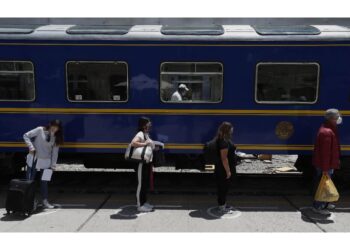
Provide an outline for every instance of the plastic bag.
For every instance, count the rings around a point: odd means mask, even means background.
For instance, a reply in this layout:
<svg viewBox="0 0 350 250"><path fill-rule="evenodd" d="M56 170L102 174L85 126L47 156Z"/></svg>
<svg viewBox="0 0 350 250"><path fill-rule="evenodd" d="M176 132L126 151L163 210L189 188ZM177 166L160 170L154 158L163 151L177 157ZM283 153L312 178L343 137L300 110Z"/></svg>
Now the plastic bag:
<svg viewBox="0 0 350 250"><path fill-rule="evenodd" d="M322 177L320 181L319 185L314 198L316 201L327 202L333 202L338 201L339 197L339 194L333 182L328 174L323 173Z"/></svg>

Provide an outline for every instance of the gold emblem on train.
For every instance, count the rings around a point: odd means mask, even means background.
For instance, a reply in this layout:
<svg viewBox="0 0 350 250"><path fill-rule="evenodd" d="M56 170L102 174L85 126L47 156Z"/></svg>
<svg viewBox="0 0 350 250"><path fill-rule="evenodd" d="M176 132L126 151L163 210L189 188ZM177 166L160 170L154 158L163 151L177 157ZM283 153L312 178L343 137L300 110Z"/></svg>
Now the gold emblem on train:
<svg viewBox="0 0 350 250"><path fill-rule="evenodd" d="M292 123L287 121L281 121L283 122L279 122L276 127L275 133L278 138L281 139L285 140L290 138L293 135L294 131L294 127Z"/></svg>

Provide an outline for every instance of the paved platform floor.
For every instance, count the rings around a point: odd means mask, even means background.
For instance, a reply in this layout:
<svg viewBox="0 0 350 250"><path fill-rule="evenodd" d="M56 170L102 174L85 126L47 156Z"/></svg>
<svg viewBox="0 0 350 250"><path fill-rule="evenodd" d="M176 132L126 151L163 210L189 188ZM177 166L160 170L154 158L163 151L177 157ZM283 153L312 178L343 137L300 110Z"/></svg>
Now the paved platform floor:
<svg viewBox="0 0 350 250"><path fill-rule="evenodd" d="M41 210L27 218L15 214L7 215L5 209L5 195L3 191L0 195L0 232L7 232L147 232L335 232L350 232L350 196L341 197L336 209L328 219L317 215L311 211L310 204L311 197L306 195L286 196L264 196L244 195L228 196L228 202L235 207L231 214L221 215L215 206L215 195L184 195L172 194L150 195L149 201L156 206L154 212L141 214L136 211L134 194L99 194L55 192L51 194L51 201L59 206L55 209L49 210Z"/></svg>

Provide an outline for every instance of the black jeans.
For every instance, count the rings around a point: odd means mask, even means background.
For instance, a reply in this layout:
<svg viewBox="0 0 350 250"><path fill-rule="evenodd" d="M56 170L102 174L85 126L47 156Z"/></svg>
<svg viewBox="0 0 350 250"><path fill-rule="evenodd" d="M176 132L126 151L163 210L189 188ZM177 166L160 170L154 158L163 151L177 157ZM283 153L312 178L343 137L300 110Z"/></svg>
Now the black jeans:
<svg viewBox="0 0 350 250"><path fill-rule="evenodd" d="M150 164L140 163L138 163L136 170L138 183L136 195L137 205L139 207L143 205L147 202L147 195L149 187L150 175Z"/></svg>
<svg viewBox="0 0 350 250"><path fill-rule="evenodd" d="M215 175L217 187L217 201L219 206L225 205L226 203L226 198L229 188L230 183L230 179L227 179L227 175L225 169L224 171L223 166L215 166Z"/></svg>

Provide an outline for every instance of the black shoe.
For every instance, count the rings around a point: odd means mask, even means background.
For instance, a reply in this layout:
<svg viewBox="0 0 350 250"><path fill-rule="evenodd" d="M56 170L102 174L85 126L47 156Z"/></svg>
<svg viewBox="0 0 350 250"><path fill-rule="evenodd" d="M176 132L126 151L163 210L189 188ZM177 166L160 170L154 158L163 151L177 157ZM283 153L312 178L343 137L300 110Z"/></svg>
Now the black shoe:
<svg viewBox="0 0 350 250"><path fill-rule="evenodd" d="M313 206L312 210L313 212L321 215L329 217L330 215L331 217L331 213L326 209L323 209L315 208Z"/></svg>

